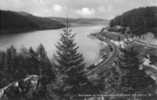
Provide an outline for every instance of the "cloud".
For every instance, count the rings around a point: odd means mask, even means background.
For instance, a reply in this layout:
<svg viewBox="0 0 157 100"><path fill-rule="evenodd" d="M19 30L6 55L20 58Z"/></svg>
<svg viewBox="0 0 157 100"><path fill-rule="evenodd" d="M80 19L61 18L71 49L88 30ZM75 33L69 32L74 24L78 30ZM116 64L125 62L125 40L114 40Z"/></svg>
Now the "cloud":
<svg viewBox="0 0 157 100"><path fill-rule="evenodd" d="M76 10L76 13L83 16L91 16L95 14L95 11L92 7L91 9L86 7L82 8L78 10Z"/></svg>
<svg viewBox="0 0 157 100"><path fill-rule="evenodd" d="M60 5L57 4L53 5L53 10L57 12L61 12L63 9L64 8Z"/></svg>
<svg viewBox="0 0 157 100"><path fill-rule="evenodd" d="M16 11L23 11L27 12L40 16L59 16L63 17L67 14L71 15L69 16L72 17L93 17L110 18L116 16L123 13L124 12L132 9L144 6L157 6L157 0L0 0L0 9Z"/></svg>

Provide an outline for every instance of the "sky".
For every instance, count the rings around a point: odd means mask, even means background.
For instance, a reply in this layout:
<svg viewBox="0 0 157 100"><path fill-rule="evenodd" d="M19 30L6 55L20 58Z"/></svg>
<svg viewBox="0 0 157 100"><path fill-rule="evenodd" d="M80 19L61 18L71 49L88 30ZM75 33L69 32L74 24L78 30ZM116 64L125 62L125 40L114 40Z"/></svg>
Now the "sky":
<svg viewBox="0 0 157 100"><path fill-rule="evenodd" d="M67 17L65 16L79 18L85 17L88 18L99 18L110 19L115 17L116 16L121 14L126 11L130 10L134 8L150 6L157 6L157 0L0 0L0 9L5 10L9 10L21 12L28 12L35 15L39 16L48 17L52 16L59 17Z"/></svg>

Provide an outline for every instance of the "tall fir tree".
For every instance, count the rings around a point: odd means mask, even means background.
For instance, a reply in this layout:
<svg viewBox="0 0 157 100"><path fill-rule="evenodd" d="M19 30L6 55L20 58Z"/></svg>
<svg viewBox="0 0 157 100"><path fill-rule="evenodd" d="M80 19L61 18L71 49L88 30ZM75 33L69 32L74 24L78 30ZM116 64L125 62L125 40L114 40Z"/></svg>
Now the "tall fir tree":
<svg viewBox="0 0 157 100"><path fill-rule="evenodd" d="M83 55L78 52L78 48L79 48L75 42L74 41L75 34L73 34L71 29L69 29L69 25L67 23L67 27L64 29L62 34L61 35L60 41L58 42L57 46L56 46L58 50L57 49L56 61L57 62L56 65L59 72L59 80L62 81L63 84L62 85L60 81L60 94L65 94L62 96L67 96L81 94L84 92L85 92L85 87L87 80L85 73L85 65Z"/></svg>

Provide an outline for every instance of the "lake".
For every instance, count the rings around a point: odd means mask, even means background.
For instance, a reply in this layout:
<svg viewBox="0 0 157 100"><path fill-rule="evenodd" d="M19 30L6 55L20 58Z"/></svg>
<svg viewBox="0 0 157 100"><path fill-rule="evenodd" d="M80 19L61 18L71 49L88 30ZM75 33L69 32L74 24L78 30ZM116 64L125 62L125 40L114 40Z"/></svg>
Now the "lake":
<svg viewBox="0 0 157 100"><path fill-rule="evenodd" d="M55 54L56 48L55 46L59 40L60 36L60 33L63 33L63 29L58 29L56 30L48 30L38 31L23 33L19 34L7 35L0 35L0 50L7 50L5 49L11 46L11 45L15 46L18 50L22 48L22 47L26 47L26 48L30 47L37 48L37 47L40 43L43 44L47 52L49 57L53 57L53 54ZM81 52L82 53L84 57L86 62L90 64L91 64L99 58L99 51L101 47L101 45L100 41L95 39L91 39L88 35L91 33L100 31L103 26L83 26L81 27L73 27L71 28L73 33L77 33L76 34L75 40L80 48L79 47L79 52Z"/></svg>

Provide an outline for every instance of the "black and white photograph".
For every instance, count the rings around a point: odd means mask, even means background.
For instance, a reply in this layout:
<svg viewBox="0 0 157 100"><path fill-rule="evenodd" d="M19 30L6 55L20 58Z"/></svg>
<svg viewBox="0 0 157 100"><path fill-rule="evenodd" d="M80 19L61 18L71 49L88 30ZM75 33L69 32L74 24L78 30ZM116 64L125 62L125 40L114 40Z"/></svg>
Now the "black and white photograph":
<svg viewBox="0 0 157 100"><path fill-rule="evenodd" d="M0 100L157 100L157 0L0 0Z"/></svg>

